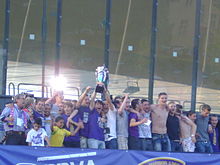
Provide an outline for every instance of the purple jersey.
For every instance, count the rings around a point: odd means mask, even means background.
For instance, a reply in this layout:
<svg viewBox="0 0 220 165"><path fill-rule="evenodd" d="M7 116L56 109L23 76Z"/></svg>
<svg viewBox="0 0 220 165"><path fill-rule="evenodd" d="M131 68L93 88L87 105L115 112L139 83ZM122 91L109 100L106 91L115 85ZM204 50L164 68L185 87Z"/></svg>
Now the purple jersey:
<svg viewBox="0 0 220 165"><path fill-rule="evenodd" d="M95 108L90 114L89 117L89 134L88 138L92 138L98 140L104 141L104 123L101 122L101 116L96 110Z"/></svg>
<svg viewBox="0 0 220 165"><path fill-rule="evenodd" d="M129 132L129 136L139 137L138 128L138 126L131 127L129 126L128 130ZM138 117L136 113L131 112L130 114L129 112L128 120L130 122L128 122L130 126L130 123L131 119L135 119L136 123L138 121Z"/></svg>
<svg viewBox="0 0 220 165"><path fill-rule="evenodd" d="M90 108L89 107L81 106L80 106L78 110L80 111L78 112L79 114L80 119L83 121L84 127L83 129L80 129L80 136L87 137L88 137L89 131L89 124L88 126L89 119L89 115L91 112Z"/></svg>
<svg viewBox="0 0 220 165"><path fill-rule="evenodd" d="M80 139L79 132L78 132L74 135L76 136L69 136L65 137L64 141L69 141L67 142L76 141L80 141ZM68 116L64 114L62 116L64 120L65 125L64 128L69 131L71 132L71 125L70 128L67 128L66 126L67 120L69 116ZM78 123L79 121L79 115L78 114L76 115L72 118L73 121ZM76 129L78 127L74 125L73 128L74 129Z"/></svg>

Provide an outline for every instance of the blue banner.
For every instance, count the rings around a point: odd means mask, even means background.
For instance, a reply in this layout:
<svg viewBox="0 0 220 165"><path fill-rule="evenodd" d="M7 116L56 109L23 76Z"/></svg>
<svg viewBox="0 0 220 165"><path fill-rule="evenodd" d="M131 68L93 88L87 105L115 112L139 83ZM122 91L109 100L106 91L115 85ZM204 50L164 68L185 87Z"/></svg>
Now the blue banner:
<svg viewBox="0 0 220 165"><path fill-rule="evenodd" d="M84 149L62 148L39 147L17 146L12 146L0 145L0 165L220 165L220 154L210 154L188 153L183 153L161 152L152 152L136 151L128 150L130 151L116 150L104 150Z"/></svg>

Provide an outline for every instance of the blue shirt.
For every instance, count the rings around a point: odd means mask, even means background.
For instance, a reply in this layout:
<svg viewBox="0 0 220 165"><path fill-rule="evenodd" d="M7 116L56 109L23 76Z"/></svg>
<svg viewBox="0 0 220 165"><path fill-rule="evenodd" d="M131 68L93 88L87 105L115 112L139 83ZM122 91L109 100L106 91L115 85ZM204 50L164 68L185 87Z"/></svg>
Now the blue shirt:
<svg viewBox="0 0 220 165"><path fill-rule="evenodd" d="M76 136L69 136L65 137L64 141L69 141L67 142L75 141L73 142L78 141L80 141L79 131L74 135ZM64 119L65 127L64 128L69 131L71 132L69 127L68 129L66 126L67 120L69 116L68 116L65 114L62 115L62 116ZM72 119L74 122L78 123L79 121L79 115L77 115L79 114L75 115ZM74 125L74 127L73 125L74 130L78 127Z"/></svg>
<svg viewBox="0 0 220 165"><path fill-rule="evenodd" d="M104 141L104 124L101 120L101 116L96 110L95 108L90 114L89 117L89 134L88 138L92 138L97 140Z"/></svg>
<svg viewBox="0 0 220 165"><path fill-rule="evenodd" d="M15 104L13 107L14 108L6 107L5 107L1 115L0 116L0 120L4 120L3 119L10 116L11 115L11 111L15 111L13 113L14 120L13 122L3 121L4 123L4 127L5 131L11 131L9 130L18 131L24 131L28 128L25 127L27 127L27 123L29 119L29 117L28 113L27 113L21 109ZM9 122L12 126L10 128L9 124Z"/></svg>
<svg viewBox="0 0 220 165"><path fill-rule="evenodd" d="M80 119L83 121L84 127L83 129L80 129L80 136L87 137L88 137L89 129L89 124L88 126L89 119L89 115L91 112L90 108L89 107L81 106L80 106L78 110L80 111L78 112L79 114Z"/></svg>

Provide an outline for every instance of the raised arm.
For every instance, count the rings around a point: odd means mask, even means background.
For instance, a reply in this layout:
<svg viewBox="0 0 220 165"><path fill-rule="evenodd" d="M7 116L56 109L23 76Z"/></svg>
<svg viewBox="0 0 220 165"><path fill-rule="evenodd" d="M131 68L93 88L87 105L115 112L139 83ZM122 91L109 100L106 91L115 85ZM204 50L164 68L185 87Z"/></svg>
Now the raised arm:
<svg viewBox="0 0 220 165"><path fill-rule="evenodd" d="M53 94L53 96L45 101L45 104L54 104L55 103L55 99L58 94L59 93L55 91Z"/></svg>
<svg viewBox="0 0 220 165"><path fill-rule="evenodd" d="M118 110L119 115L121 115L124 109L125 109L127 98L128 100L128 94L125 94L125 97L119 109Z"/></svg>
<svg viewBox="0 0 220 165"><path fill-rule="evenodd" d="M79 98L79 99L76 105L76 108L79 108L81 105L83 101L87 95L88 93L91 89L91 88L92 87L88 86Z"/></svg>
<svg viewBox="0 0 220 165"><path fill-rule="evenodd" d="M111 100L109 91L106 89L105 90L105 97L107 102L109 106L109 107L110 110L114 110L115 109L113 104Z"/></svg>
<svg viewBox="0 0 220 165"><path fill-rule="evenodd" d="M95 102L96 94L97 94L95 90L94 90L91 96L90 105L89 106L90 110L93 110L95 106Z"/></svg>

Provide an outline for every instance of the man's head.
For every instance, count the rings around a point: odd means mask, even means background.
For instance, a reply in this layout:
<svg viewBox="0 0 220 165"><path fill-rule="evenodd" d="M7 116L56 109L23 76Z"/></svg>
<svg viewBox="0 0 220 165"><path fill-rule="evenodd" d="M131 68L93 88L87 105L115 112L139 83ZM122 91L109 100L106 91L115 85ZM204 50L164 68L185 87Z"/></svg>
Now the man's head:
<svg viewBox="0 0 220 165"><path fill-rule="evenodd" d="M22 94L17 94L14 98L15 101L17 105L20 109L23 109L25 104L25 96Z"/></svg>
<svg viewBox="0 0 220 165"><path fill-rule="evenodd" d="M144 99L141 100L141 104L142 110L144 110L145 112L149 112L150 108L150 104L148 100Z"/></svg>
<svg viewBox="0 0 220 165"><path fill-rule="evenodd" d="M101 100L100 100L96 100L95 103L95 108L100 114L102 110L103 110L104 104Z"/></svg>
<svg viewBox="0 0 220 165"><path fill-rule="evenodd" d="M190 113L189 111L187 115L188 117L188 118L194 122L196 119L196 113L192 111L190 111Z"/></svg>
<svg viewBox="0 0 220 165"><path fill-rule="evenodd" d="M139 111L141 108L140 104L140 100L138 99L133 99L131 102L131 107L135 110Z"/></svg>
<svg viewBox="0 0 220 165"><path fill-rule="evenodd" d="M128 97L126 101L125 108L125 110L129 110L131 105L131 101L129 97ZM126 96L122 97L122 103L124 101L125 97Z"/></svg>
<svg viewBox="0 0 220 165"><path fill-rule="evenodd" d="M165 105L167 103L167 99L168 97L167 93L163 92L162 92L158 94L158 104L163 105Z"/></svg>
<svg viewBox="0 0 220 165"><path fill-rule="evenodd" d="M203 104L201 107L201 116L206 117L208 117L211 111L211 107L207 104Z"/></svg>
<svg viewBox="0 0 220 165"><path fill-rule="evenodd" d="M56 93L55 100L56 104L60 104L64 99L63 91L56 91Z"/></svg>
<svg viewBox="0 0 220 165"><path fill-rule="evenodd" d="M170 114L174 114L176 110L176 103L172 101L168 103L168 107L170 112Z"/></svg>
<svg viewBox="0 0 220 165"><path fill-rule="evenodd" d="M47 117L51 116L50 115L51 110L52 106L52 104L45 104L44 112L44 116Z"/></svg>
<svg viewBox="0 0 220 165"><path fill-rule="evenodd" d="M113 104L114 102L114 105L117 109L120 108L122 101L122 100L121 96L116 96L114 99Z"/></svg>
<svg viewBox="0 0 220 165"><path fill-rule="evenodd" d="M71 102L65 102L64 105L64 111L67 116L70 116L73 110L73 106Z"/></svg>
<svg viewBox="0 0 220 165"><path fill-rule="evenodd" d="M218 122L218 116L216 115L211 115L210 120L212 127L216 128L215 127L217 126Z"/></svg>
<svg viewBox="0 0 220 165"><path fill-rule="evenodd" d="M45 101L42 99L38 100L37 101L35 107L36 111L40 113L43 113L44 109Z"/></svg>
<svg viewBox="0 0 220 165"><path fill-rule="evenodd" d="M82 102L82 106L84 106L89 107L90 103L90 99L88 95L86 95Z"/></svg>

